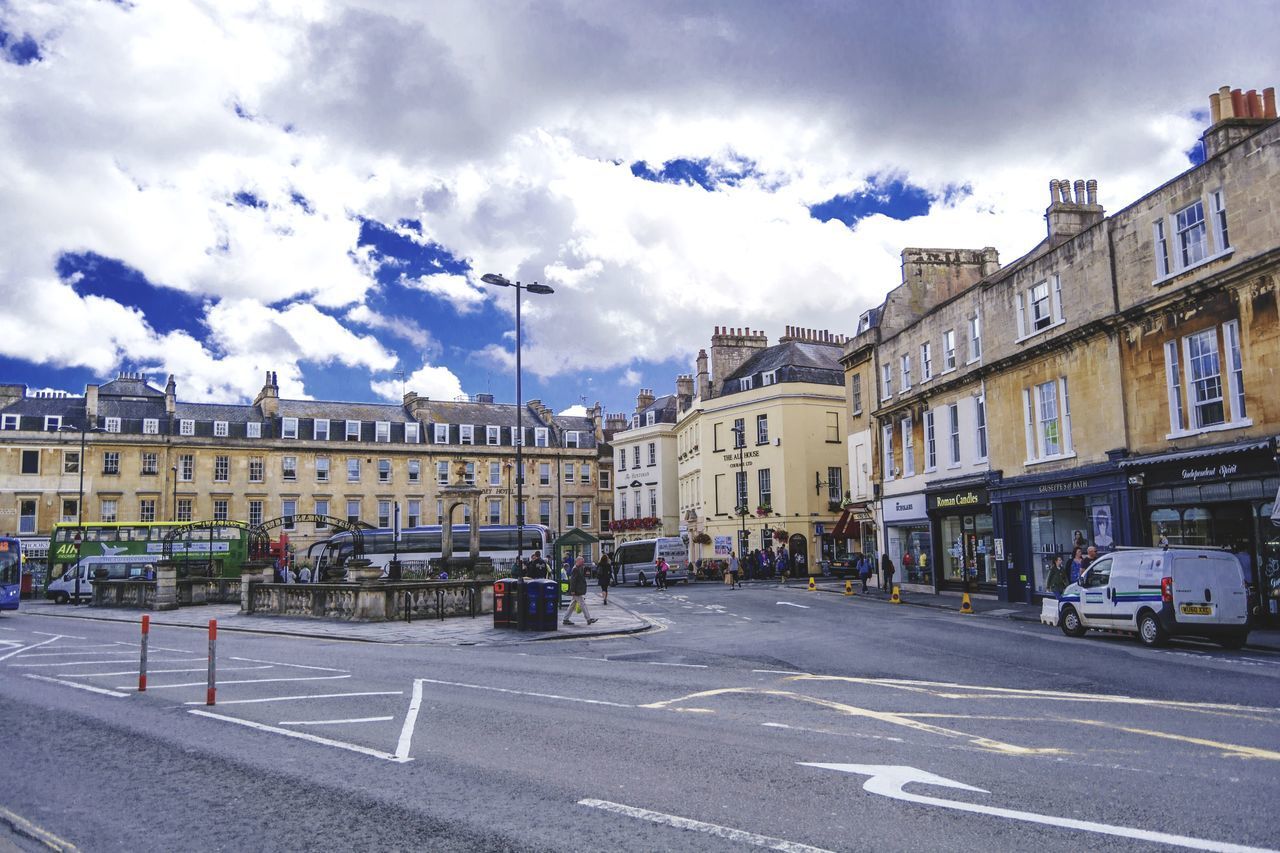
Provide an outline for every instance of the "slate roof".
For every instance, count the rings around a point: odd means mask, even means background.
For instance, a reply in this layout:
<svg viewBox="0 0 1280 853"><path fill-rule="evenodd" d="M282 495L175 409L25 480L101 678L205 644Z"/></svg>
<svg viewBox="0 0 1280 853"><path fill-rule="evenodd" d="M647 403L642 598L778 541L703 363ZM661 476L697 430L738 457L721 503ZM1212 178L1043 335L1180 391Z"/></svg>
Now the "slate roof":
<svg viewBox="0 0 1280 853"><path fill-rule="evenodd" d="M790 341L769 347L754 354L724 380L722 394L736 392L739 388L737 380L748 377L756 378L762 373L776 371L776 382L802 382L843 386L844 380L843 370L839 363L842 347L801 341ZM754 381L754 387L761 387L761 381Z"/></svg>
<svg viewBox="0 0 1280 853"><path fill-rule="evenodd" d="M677 419L677 395L665 395L657 398L652 403L644 408L639 414L641 427L647 424L647 414L651 412L655 414L654 423L675 423Z"/></svg>
<svg viewBox="0 0 1280 853"><path fill-rule="evenodd" d="M144 379L128 377L119 377L100 386L98 391L100 399L105 396L111 396L124 397L128 396L139 397L158 398L163 401L164 393L150 386Z"/></svg>

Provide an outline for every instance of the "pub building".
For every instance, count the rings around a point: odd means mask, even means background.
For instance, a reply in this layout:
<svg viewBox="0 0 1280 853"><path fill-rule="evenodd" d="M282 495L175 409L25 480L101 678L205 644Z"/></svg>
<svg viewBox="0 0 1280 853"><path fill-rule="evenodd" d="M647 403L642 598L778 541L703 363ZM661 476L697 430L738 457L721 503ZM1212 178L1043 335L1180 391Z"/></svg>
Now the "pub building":
<svg viewBox="0 0 1280 853"><path fill-rule="evenodd" d="M989 479L985 475L929 485L926 495L926 504L935 548L932 556L933 582L936 589L992 593L998 591L998 576L995 557L994 528L987 488Z"/></svg>
<svg viewBox="0 0 1280 853"><path fill-rule="evenodd" d="M1259 609L1262 621L1280 625L1280 523L1276 521L1280 482L1276 439L1270 438L1132 457L1120 461L1119 466L1141 489L1140 542L1150 546L1175 545L1228 548L1239 557L1255 593L1250 607Z"/></svg>
<svg viewBox="0 0 1280 853"><path fill-rule="evenodd" d="M993 473L989 490L994 531L993 549L997 574L997 592L1001 600L1031 603L1053 593L1048 580L1056 556L1069 563L1074 547L1095 546L1100 553L1140 541L1135 528L1133 488L1127 472L1119 468L1116 459L1063 471L1007 478ZM1120 456L1121 451L1109 455Z"/></svg>

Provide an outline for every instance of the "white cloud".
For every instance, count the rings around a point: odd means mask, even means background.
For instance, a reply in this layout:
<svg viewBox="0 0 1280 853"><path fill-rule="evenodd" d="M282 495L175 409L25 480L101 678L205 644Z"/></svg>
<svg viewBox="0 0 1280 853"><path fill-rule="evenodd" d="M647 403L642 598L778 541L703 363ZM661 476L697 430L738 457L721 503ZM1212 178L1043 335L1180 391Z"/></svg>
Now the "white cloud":
<svg viewBox="0 0 1280 853"><path fill-rule="evenodd" d="M370 382L370 386L374 393L385 399L398 402L403 399L403 393L412 392L429 399L449 401L464 395L460 380L449 368L440 366L424 365L403 380L396 378L391 380Z"/></svg>
<svg viewBox="0 0 1280 853"><path fill-rule="evenodd" d="M575 404L557 413L561 416L578 417L585 417L588 413L587 408L581 404Z"/></svg>
<svg viewBox="0 0 1280 853"><path fill-rule="evenodd" d="M447 301L460 314L472 313L490 296L486 291L473 285L465 276L446 273L435 273L414 278L406 276L400 280L404 286L424 291Z"/></svg>

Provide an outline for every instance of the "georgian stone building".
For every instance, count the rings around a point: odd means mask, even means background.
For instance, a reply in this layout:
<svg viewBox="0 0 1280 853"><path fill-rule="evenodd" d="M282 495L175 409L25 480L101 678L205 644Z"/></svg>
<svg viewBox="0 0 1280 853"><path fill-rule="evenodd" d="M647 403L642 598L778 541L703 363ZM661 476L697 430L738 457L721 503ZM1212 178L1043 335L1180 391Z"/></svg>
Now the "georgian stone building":
<svg viewBox="0 0 1280 853"><path fill-rule="evenodd" d="M613 435L611 442L614 452L615 493L614 502L614 542L619 545L630 540L679 535L680 530L675 426L677 414L677 395L654 396L652 390L642 389L637 395L635 411L627 427ZM681 377L681 381L692 382L688 377Z"/></svg>
<svg viewBox="0 0 1280 853"><path fill-rule="evenodd" d="M82 463L85 521L150 521L228 519L251 522L300 513L327 515L388 527L398 501L404 526L440 523L443 509L436 489L463 462L467 480L482 488L480 524L515 524L514 408L483 394L467 401L433 401L408 392L401 405L281 399L272 373L249 406L180 402L172 376L163 392L151 387L141 375L131 373L99 386L88 385L84 396L29 396L24 385L0 385L0 513L13 519L6 529L24 535L47 535L55 522L76 522ZM560 417L534 399L524 412L525 523L547 525L555 535L578 527L593 535L598 529L597 417ZM283 527L300 553L330 532L316 525L300 523ZM85 459L79 458L84 428Z"/></svg>

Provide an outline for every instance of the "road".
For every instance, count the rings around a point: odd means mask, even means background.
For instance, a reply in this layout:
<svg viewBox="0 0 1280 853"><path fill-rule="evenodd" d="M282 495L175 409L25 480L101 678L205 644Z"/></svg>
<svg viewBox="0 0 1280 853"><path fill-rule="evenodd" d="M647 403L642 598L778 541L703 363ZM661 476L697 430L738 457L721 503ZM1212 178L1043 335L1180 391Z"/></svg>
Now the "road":
<svg viewBox="0 0 1280 853"><path fill-rule="evenodd" d="M1185 643L1149 650L1128 639L1092 636L1076 641L1042 626L760 584L737 591L710 584L670 590L617 590L614 600L648 616L660 628L634 636L474 647L422 647L224 633L218 640L218 704L205 705L206 639L198 630L157 627L150 642L148 692L137 693L137 626L23 613L0 617L0 728L9 754L0 771L0 808L83 850L300 850L340 848L392 850L747 850L1044 850L1263 849L1280 845L1270 804L1280 800L1280 654Z"/></svg>

